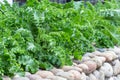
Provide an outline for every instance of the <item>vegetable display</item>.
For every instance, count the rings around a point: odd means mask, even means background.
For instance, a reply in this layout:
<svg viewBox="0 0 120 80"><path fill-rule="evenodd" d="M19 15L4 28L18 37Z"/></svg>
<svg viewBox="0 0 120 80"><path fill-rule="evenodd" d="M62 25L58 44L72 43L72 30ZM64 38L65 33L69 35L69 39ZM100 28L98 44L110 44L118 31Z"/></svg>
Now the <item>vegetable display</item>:
<svg viewBox="0 0 120 80"><path fill-rule="evenodd" d="M119 45L120 43L120 11L115 10L120 8L120 3L115 0L111 0L110 2L106 1L103 5L100 1L95 5L94 6L88 2L84 3L85 2L72 2L64 4L59 4L50 2L47 0L42 0L39 2L36 0L28 0L25 5L20 6L16 3L11 6L6 1L5 4L0 3L0 74L1 76L6 75L12 76L12 75L26 71L28 71L32 73L35 73L39 68L49 70L54 67L60 67L64 65L72 65L72 60L73 58L79 60L81 59L83 54L93 51L97 48L112 47L115 45Z"/></svg>

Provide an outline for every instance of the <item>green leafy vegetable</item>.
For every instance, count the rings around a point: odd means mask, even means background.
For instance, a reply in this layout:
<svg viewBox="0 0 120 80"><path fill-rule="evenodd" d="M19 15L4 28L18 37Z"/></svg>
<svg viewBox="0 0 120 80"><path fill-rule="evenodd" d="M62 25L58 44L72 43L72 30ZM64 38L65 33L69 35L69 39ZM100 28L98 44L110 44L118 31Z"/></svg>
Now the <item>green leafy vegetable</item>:
<svg viewBox="0 0 120 80"><path fill-rule="evenodd" d="M54 67L60 67L64 65L72 65L72 61L71 56L75 59L79 59L80 60L85 53L88 52L94 51L96 47L99 48L108 47L112 47L115 45L120 45L120 11L114 9L118 9L120 8L120 4L113 0L110 2L106 1L105 4L100 3L100 2L93 6L93 5L87 2L86 5L84 2L74 3L73 1L69 3L65 4L59 4L50 2L47 0L43 0L39 2L36 0L30 1L32 0L28 0L26 4L22 6L18 6L18 4L14 3L11 7L6 1L5 4L0 3L0 57L0 76L7 75L11 76L18 73L20 74L24 72L25 71L31 71L29 72L34 73L40 68L49 70Z"/></svg>

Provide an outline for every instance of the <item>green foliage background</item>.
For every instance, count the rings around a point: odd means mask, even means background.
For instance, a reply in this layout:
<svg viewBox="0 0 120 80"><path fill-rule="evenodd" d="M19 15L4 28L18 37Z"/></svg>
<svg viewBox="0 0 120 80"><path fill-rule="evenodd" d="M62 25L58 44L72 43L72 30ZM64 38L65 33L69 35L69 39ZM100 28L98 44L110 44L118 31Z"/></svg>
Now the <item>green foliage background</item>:
<svg viewBox="0 0 120 80"><path fill-rule="evenodd" d="M28 0L26 4L24 5L19 7L18 4L13 4L11 7L6 1L5 4L0 3L0 75L9 75L11 76L17 73L20 73L26 71L30 71L31 73L35 73L39 68L44 69L50 70L53 66L58 67L60 67L64 65L71 65L72 61L71 56L75 59L81 59L81 58L84 53L94 51L96 47L99 48L109 47L113 47L115 45L119 45L120 43L120 11L115 10L120 8L120 3L115 0L110 1L112 2L105 2L105 4L100 3L100 2L93 6L93 5L88 2L87 3L81 2L80 3L72 2L65 4L58 4L50 2L46 0L41 0L43 1L39 2L36 0Z"/></svg>

